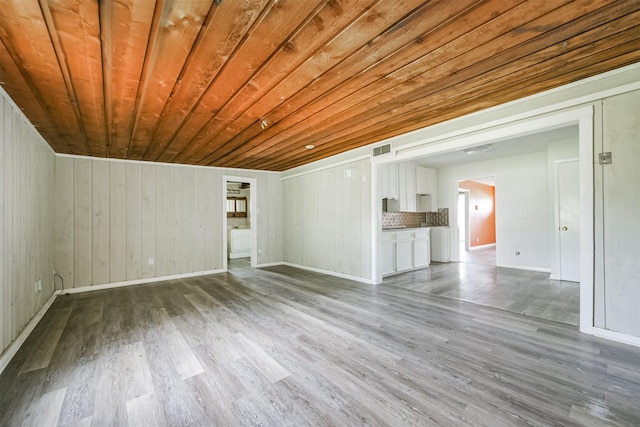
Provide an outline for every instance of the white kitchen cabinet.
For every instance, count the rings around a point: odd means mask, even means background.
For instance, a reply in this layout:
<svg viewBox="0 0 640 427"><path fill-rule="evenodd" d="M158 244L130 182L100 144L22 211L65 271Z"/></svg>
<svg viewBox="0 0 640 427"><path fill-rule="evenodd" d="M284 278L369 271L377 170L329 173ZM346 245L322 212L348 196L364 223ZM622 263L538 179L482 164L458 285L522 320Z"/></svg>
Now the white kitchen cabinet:
<svg viewBox="0 0 640 427"><path fill-rule="evenodd" d="M414 246L413 255L413 266L416 268L429 266L431 257L430 254L430 228L426 228L414 232L414 238L413 242Z"/></svg>
<svg viewBox="0 0 640 427"><path fill-rule="evenodd" d="M396 271L396 250L395 233L384 232L381 237L378 252L378 266L383 276L391 274Z"/></svg>
<svg viewBox="0 0 640 427"><path fill-rule="evenodd" d="M437 170L421 166L416 166L416 194L428 194L433 195L437 193Z"/></svg>
<svg viewBox="0 0 640 427"><path fill-rule="evenodd" d="M382 232L378 245L378 268L382 276L387 276L392 274L419 268L427 267L430 263L430 228L417 228L413 229L394 231L386 231Z"/></svg>
<svg viewBox="0 0 640 427"><path fill-rule="evenodd" d="M400 271L412 269L414 267L413 262L413 233L408 231L396 232L396 271Z"/></svg>
<svg viewBox="0 0 640 427"><path fill-rule="evenodd" d="M411 163L398 163L398 200L388 200L387 206L387 210L393 212L416 212L416 165Z"/></svg>
<svg viewBox="0 0 640 427"><path fill-rule="evenodd" d="M380 198L393 199L397 200L399 196L398 175L398 163L388 163L386 164L379 165L378 174L378 186L380 193Z"/></svg>

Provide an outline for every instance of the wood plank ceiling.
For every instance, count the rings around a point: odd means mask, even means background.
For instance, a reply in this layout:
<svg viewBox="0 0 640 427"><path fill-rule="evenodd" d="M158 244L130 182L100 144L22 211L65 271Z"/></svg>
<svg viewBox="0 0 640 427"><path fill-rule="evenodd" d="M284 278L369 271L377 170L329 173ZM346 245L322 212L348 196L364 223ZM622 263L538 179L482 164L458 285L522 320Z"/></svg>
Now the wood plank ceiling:
<svg viewBox="0 0 640 427"><path fill-rule="evenodd" d="M620 67L640 60L640 0L486 0L384 0L0 0L0 82L57 153L280 171Z"/></svg>

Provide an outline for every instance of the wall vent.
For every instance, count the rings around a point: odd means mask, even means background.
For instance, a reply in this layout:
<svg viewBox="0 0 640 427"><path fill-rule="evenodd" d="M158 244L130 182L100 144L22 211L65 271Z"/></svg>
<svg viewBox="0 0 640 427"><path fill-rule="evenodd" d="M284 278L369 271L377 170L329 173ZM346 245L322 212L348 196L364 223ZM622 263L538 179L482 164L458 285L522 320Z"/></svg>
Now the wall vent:
<svg viewBox="0 0 640 427"><path fill-rule="evenodd" d="M373 149L373 157L389 153L391 152L391 149L390 144L386 144L381 146L375 147Z"/></svg>

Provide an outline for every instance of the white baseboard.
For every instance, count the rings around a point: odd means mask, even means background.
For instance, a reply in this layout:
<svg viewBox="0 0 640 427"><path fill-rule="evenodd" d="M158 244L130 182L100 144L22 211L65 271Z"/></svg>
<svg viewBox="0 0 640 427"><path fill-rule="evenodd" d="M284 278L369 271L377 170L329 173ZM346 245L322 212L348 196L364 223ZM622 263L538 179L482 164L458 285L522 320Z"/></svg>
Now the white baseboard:
<svg viewBox="0 0 640 427"><path fill-rule="evenodd" d="M475 246L471 246L469 250L471 251L475 250L486 249L492 247L496 247L496 243L489 243L491 244L487 244Z"/></svg>
<svg viewBox="0 0 640 427"><path fill-rule="evenodd" d="M592 330L592 334L597 337L603 338L622 343L638 347L640 347L640 337L637 337L620 333L618 332L608 330L595 327Z"/></svg>
<svg viewBox="0 0 640 427"><path fill-rule="evenodd" d="M292 263L286 262L281 263L287 266L297 268L314 272L333 276L346 279L355 281L367 284L374 284L374 280L364 278L331 271L312 267Z"/></svg>
<svg viewBox="0 0 640 427"><path fill-rule="evenodd" d="M150 278L141 279L126 281L95 285L92 285L66 289L61 293L65 294L71 294L95 291L142 284L145 284L170 280L208 275L221 273L227 271L223 269L216 269L218 270L213 270L198 272Z"/></svg>
<svg viewBox="0 0 640 427"><path fill-rule="evenodd" d="M43 306L29 322L25 328L9 346L0 358L0 374L1 374L21 347L47 311L51 306L61 291L55 291L48 300L47 300Z"/></svg>
<svg viewBox="0 0 640 427"><path fill-rule="evenodd" d="M500 264L502 265L497 265L497 267L515 269L531 271L546 273L551 273L551 269L549 268L544 268L525 266L510 265L506 265Z"/></svg>
<svg viewBox="0 0 640 427"><path fill-rule="evenodd" d="M255 267L256 268L262 268L266 267L281 266L286 264L283 262L274 262L270 263L257 264Z"/></svg>

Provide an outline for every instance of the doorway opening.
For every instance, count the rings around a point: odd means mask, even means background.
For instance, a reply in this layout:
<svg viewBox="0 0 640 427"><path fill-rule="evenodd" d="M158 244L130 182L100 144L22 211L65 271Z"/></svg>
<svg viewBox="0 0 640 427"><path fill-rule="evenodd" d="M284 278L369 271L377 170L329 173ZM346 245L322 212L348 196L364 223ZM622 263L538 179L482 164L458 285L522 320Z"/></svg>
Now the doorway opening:
<svg viewBox="0 0 640 427"><path fill-rule="evenodd" d="M256 219L257 205L256 179L252 178L232 176L224 176L223 177L223 189L222 193L224 210L223 215L223 269L227 271L231 263L236 266L248 266L255 267L257 263L257 223Z"/></svg>
<svg viewBox="0 0 640 427"><path fill-rule="evenodd" d="M495 177L487 177L458 181L458 190L457 223L459 234L459 258L461 262L496 266L496 245L495 182Z"/></svg>

